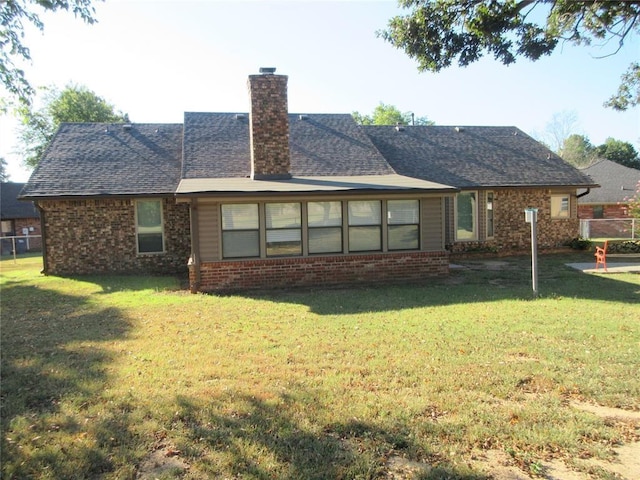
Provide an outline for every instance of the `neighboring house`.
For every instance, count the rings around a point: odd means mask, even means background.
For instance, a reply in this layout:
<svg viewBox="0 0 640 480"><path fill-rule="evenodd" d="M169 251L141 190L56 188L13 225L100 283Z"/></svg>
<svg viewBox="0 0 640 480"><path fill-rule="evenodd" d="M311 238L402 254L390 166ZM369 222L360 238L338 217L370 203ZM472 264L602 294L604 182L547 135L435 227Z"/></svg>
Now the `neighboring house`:
<svg viewBox="0 0 640 480"><path fill-rule="evenodd" d="M6 238L0 241L0 251L2 255L7 255L13 252L14 246L17 253L24 253L30 251L39 251L43 245L40 237L41 231L40 216L38 211L33 204L18 200L18 197L25 183L18 183L8 182L6 183L0 183L0 205L1 237L11 237L16 236L25 238L10 239Z"/></svg>
<svg viewBox="0 0 640 480"><path fill-rule="evenodd" d="M418 280L448 273L450 252L513 250L529 249L530 230L524 219L524 208L539 207L539 246L555 247L578 235L576 189L595 186L591 180L518 129L511 127L358 126L349 114L289 114L287 107L287 77L267 72L249 77L250 113L185 113L184 124L62 124L23 192L23 198L37 202L45 227L45 272L53 274L79 274L103 272L174 273L188 270L191 290L198 291Z"/></svg>
<svg viewBox="0 0 640 480"><path fill-rule="evenodd" d="M629 200L635 193L640 186L640 170L628 167L607 159L603 159L581 170L602 187L597 189L585 191L578 199L578 215L581 220L581 235L586 238L615 237L628 237L632 228L629 218Z"/></svg>
<svg viewBox="0 0 640 480"><path fill-rule="evenodd" d="M595 183L599 184L600 188L589 191L578 199L578 215L580 219L608 219L629 218L628 204L629 200L635 193L640 183L640 170L628 167L612 161L604 159L582 169L582 172L588 175Z"/></svg>

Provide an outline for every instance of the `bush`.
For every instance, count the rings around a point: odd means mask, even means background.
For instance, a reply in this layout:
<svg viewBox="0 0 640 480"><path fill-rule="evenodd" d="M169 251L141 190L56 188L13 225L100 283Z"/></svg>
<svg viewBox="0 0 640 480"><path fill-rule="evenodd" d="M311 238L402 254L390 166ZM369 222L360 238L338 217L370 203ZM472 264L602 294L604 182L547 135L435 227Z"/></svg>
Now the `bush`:
<svg viewBox="0 0 640 480"><path fill-rule="evenodd" d="M627 240L629 241L613 242L609 242L607 250L607 253L618 253L623 254L640 253L640 240Z"/></svg>
<svg viewBox="0 0 640 480"><path fill-rule="evenodd" d="M577 250L586 250L591 248L592 242L589 240L579 237L577 237L567 242L565 245Z"/></svg>

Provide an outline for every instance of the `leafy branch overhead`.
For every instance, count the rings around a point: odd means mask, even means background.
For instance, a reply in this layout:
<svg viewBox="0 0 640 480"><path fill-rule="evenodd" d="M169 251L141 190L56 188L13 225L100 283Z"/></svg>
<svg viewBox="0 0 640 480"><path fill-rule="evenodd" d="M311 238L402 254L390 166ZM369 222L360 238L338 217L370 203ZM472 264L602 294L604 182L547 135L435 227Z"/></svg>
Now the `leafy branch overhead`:
<svg viewBox="0 0 640 480"><path fill-rule="evenodd" d="M600 44L613 44L610 55L617 53L631 36L640 32L640 1L554 0L454 0L400 0L400 5L411 12L406 15L392 17L386 30L378 32L380 36L418 62L418 70L437 72L452 65L456 61L459 66L466 66L489 54L505 65L513 64L519 56L534 61L552 53L558 45L567 42L579 45L589 45L596 41ZM623 76L620 89L605 105L622 111L638 104L640 100L640 67L635 62ZM544 21L536 21L542 18L540 11L544 13Z"/></svg>
<svg viewBox="0 0 640 480"><path fill-rule="evenodd" d="M20 64L31 60L31 54L29 49L23 42L25 35L25 26L31 24L41 31L45 30L44 25L39 15L47 11L55 12L61 10L69 11L89 24L95 23L95 9L92 5L95 0L2 0L0 4L0 19L1 23L0 38L0 80L5 89L12 95L25 103L30 103L31 99L35 92L27 78Z"/></svg>
<svg viewBox="0 0 640 480"><path fill-rule="evenodd" d="M25 165L29 168L34 168L38 163L48 144L53 137L61 123L68 122L124 122L129 121L127 115L116 111L114 106L84 86L68 85L61 91L53 87L47 88L42 107L38 109L24 103L16 110L22 124L19 135L21 150Z"/></svg>

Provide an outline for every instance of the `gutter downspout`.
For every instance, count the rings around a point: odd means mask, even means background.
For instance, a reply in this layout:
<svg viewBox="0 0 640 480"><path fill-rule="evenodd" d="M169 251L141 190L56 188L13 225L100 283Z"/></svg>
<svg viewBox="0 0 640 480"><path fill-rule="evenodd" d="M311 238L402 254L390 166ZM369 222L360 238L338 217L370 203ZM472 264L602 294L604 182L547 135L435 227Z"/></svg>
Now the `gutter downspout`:
<svg viewBox="0 0 640 480"><path fill-rule="evenodd" d="M592 188L587 188L586 191L580 194L577 194L576 197L577 199L587 195L590 193L591 189Z"/></svg>

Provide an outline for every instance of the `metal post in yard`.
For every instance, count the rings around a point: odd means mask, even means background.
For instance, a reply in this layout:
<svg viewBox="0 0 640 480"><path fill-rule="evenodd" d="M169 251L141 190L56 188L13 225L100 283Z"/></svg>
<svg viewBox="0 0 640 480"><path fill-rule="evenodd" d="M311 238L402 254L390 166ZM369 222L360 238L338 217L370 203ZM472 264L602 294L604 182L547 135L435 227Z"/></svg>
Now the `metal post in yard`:
<svg viewBox="0 0 640 480"><path fill-rule="evenodd" d="M532 266L532 286L534 297L538 297L538 277L537 254L537 216L538 208L527 208L525 211L525 221L531 224L531 244Z"/></svg>

